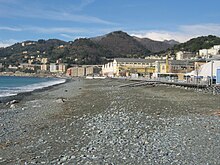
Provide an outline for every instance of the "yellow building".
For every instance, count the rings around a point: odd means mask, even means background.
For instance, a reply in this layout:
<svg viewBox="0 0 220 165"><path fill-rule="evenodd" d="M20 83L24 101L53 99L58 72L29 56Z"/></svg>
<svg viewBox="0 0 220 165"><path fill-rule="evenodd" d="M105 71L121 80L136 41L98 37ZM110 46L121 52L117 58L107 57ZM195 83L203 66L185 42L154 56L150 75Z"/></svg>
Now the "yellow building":
<svg viewBox="0 0 220 165"><path fill-rule="evenodd" d="M179 81L180 80L184 79L184 75L187 73L192 71L193 69L194 71L194 61L185 60L167 60L165 61L157 61L155 67L155 72L157 75L157 77L161 77L174 76L178 77Z"/></svg>
<svg viewBox="0 0 220 165"><path fill-rule="evenodd" d="M137 74L140 76L148 76L150 77L155 71L155 63L156 59L145 59L127 58L115 58L113 62L108 63L102 66L102 74L105 76L113 77L124 76L128 76L132 74Z"/></svg>

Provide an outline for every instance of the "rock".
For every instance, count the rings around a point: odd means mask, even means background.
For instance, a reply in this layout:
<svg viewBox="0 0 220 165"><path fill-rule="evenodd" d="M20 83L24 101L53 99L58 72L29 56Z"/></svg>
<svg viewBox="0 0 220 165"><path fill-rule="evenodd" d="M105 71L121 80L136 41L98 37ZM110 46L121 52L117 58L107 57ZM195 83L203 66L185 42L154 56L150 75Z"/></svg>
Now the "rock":
<svg viewBox="0 0 220 165"><path fill-rule="evenodd" d="M10 107L12 109L14 109L15 108L15 104L11 104Z"/></svg>
<svg viewBox="0 0 220 165"><path fill-rule="evenodd" d="M63 98L59 98L55 101L58 103L63 103L67 101L67 99Z"/></svg>
<svg viewBox="0 0 220 165"><path fill-rule="evenodd" d="M13 100L11 101L6 103L6 105L9 105L19 103L19 101L17 100Z"/></svg>

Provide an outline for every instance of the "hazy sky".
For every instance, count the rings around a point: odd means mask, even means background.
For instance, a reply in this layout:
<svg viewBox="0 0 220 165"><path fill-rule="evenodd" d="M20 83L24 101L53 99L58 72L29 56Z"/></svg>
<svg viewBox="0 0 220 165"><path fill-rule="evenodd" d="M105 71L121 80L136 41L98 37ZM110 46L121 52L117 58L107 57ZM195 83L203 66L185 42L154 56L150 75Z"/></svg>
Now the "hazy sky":
<svg viewBox="0 0 220 165"><path fill-rule="evenodd" d="M220 0L0 0L0 46L7 46L7 45L26 40L33 40L55 38L69 41L81 37L92 37L105 34L117 30L122 30L133 36L146 37L156 40L174 39L183 42L193 37L212 34L215 35L220 36Z"/></svg>

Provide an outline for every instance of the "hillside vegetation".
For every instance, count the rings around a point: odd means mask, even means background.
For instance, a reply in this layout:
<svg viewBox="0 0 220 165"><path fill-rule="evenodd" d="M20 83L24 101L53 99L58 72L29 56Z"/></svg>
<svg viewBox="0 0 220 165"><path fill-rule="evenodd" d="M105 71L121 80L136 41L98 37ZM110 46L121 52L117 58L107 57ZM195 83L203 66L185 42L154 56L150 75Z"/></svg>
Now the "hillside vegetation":
<svg viewBox="0 0 220 165"><path fill-rule="evenodd" d="M121 57L136 58L143 58L147 56L156 52L163 51L163 53L169 50L176 52L182 50L196 52L200 49L209 48L215 45L220 45L220 38L212 35L195 38L188 41L180 44L173 40L161 42L159 41L154 41L147 38L141 38L133 37L124 32L120 31L116 31L102 36L91 38L83 38L68 42L56 39L52 39L46 40L41 39L37 41L26 41L22 43L17 43L13 45L6 48L0 48L0 57L7 57L7 60L2 61L5 63L12 64L26 63L28 58L24 59L24 55L38 57L36 56L47 57L49 60L49 62L55 62L57 59L62 58L63 62L71 64L102 64L106 62L109 58Z"/></svg>
<svg viewBox="0 0 220 165"><path fill-rule="evenodd" d="M220 45L220 38L216 36L210 35L208 36L203 36L195 38L192 39L184 43L179 44L174 46L174 50L177 51L182 50L194 52L198 52L201 49L208 49L214 46L215 45Z"/></svg>

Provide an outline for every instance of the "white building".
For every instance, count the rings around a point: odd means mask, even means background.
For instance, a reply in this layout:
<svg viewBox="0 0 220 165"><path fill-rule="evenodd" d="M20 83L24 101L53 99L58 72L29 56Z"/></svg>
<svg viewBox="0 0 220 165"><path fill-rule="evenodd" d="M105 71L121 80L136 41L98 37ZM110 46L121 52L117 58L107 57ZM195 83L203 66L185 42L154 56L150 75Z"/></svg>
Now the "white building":
<svg viewBox="0 0 220 165"><path fill-rule="evenodd" d="M53 63L51 63L50 66L50 72L58 72L58 68L57 64Z"/></svg>
<svg viewBox="0 0 220 165"><path fill-rule="evenodd" d="M208 49L208 55L215 55L219 54L219 51L220 49L215 49L214 47L210 49Z"/></svg>
<svg viewBox="0 0 220 165"><path fill-rule="evenodd" d="M176 53L176 60L181 60L190 59L196 56L194 55L196 54L191 53L193 52L180 51Z"/></svg>
<svg viewBox="0 0 220 165"><path fill-rule="evenodd" d="M210 55L218 55L220 50L220 45L214 45L212 48L208 49L203 49L199 50L199 55L203 57L208 57Z"/></svg>
<svg viewBox="0 0 220 165"><path fill-rule="evenodd" d="M216 76L217 68L219 68L220 66L220 61L218 60L214 60L212 61L204 64L197 70L195 70L187 74L187 75L194 76L200 76L204 78L205 80L207 77Z"/></svg>
<svg viewBox="0 0 220 165"><path fill-rule="evenodd" d="M220 61L216 60L213 61L209 62L201 66L200 70L199 68L198 76L208 77L209 75L209 77L214 76L216 76L217 67L218 69L220 66Z"/></svg>
<svg viewBox="0 0 220 165"><path fill-rule="evenodd" d="M208 49L202 49L200 50L199 51L199 55L203 57L207 57L208 55Z"/></svg>
<svg viewBox="0 0 220 165"><path fill-rule="evenodd" d="M115 73L116 75L117 69L117 62L115 60L112 62L110 62L102 66L102 71L103 75L108 75L109 77L113 77L114 75Z"/></svg>

